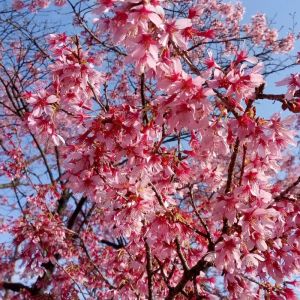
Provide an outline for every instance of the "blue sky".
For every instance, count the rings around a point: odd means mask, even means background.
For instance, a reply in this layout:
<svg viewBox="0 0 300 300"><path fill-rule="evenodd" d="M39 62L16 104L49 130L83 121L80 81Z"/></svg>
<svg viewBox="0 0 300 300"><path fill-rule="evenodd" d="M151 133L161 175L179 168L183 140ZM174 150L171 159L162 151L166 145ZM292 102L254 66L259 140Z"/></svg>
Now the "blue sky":
<svg viewBox="0 0 300 300"><path fill-rule="evenodd" d="M276 15L276 19L278 22L278 24L287 25L291 22L291 18L288 13L296 12L299 19L300 13L300 0L243 0L242 2L246 8L246 18L254 14L259 11L265 13L269 16L272 17Z"/></svg>
<svg viewBox="0 0 300 300"><path fill-rule="evenodd" d="M293 25L293 21L292 14L296 13L295 14L295 21L299 20L295 28L297 33L300 32L300 0L243 0L241 1L246 10L244 21L246 22L250 21L252 16L258 12L265 13L269 20L273 20L276 24L272 27L281 28L280 35L288 31ZM295 68L280 72L273 75L268 78L267 81L266 91L270 93L284 93L286 89L284 87L282 88L275 87L275 82L283 78L288 76L292 72L300 72L300 66ZM268 117L275 112L277 112L281 109L279 104L272 104L271 102L261 101L257 108L258 108L258 113L263 116ZM300 50L300 42L298 41L293 52L296 53ZM284 115L288 114L287 110Z"/></svg>

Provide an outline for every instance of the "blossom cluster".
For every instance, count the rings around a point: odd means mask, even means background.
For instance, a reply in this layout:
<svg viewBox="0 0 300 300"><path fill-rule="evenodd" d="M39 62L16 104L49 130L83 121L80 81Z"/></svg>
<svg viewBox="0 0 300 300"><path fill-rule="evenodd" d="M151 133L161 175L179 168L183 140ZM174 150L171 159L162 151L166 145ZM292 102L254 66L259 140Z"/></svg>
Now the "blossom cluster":
<svg viewBox="0 0 300 300"><path fill-rule="evenodd" d="M37 279L32 287L23 289L27 298L47 294L57 299L71 299L75 294L86 295L86 299L129 299L219 299L223 294L216 281L221 276L229 299L294 299L292 276L300 269L299 195L296 190L300 180L294 175L296 160L290 150L297 142L295 115L284 118L278 113L267 119L257 114L255 106L258 99L278 100L293 112L297 112L297 92L300 87L299 74L293 74L277 84L289 86L285 95L265 95L264 63L233 41L241 39L240 33L249 34L246 39L273 52L289 51L294 43L292 34L279 41L276 30L268 28L264 15L256 15L250 25L240 25L243 14L242 6L211 0L187 1L177 1L143 0L98 0L93 8L95 32L85 31L80 37L54 33L47 39L49 60L47 78L39 81L20 96L26 108L22 118L24 140L30 136L39 160L45 163L46 174L31 180L31 169L26 162L25 150L12 139L5 141L2 150L7 160L0 163L0 175L29 185L33 194L25 195L26 207L19 201L22 213L15 219L1 222L0 230L11 234L21 261L25 280ZM93 43L86 38L88 32L105 50L93 52ZM47 7L51 1L31 1L31 9ZM214 49L208 49L209 42L218 42L223 52L217 56ZM24 9L27 3L14 0L15 8ZM17 190L13 181L12 189L17 196L24 191ZM65 1L55 1L55 5L64 5ZM176 6L183 8L175 14ZM169 2L174 2L173 13ZM0 274L5 280L5 274L1 269ZM43 182L47 175L50 182Z"/></svg>

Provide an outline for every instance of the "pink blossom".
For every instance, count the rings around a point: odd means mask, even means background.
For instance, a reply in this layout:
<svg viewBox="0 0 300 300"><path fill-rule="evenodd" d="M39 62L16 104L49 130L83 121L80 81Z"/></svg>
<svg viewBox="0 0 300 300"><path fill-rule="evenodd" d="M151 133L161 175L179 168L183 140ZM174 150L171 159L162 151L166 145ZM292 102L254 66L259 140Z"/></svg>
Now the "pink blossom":
<svg viewBox="0 0 300 300"><path fill-rule="evenodd" d="M178 20L174 20L167 22L169 23L165 23L164 28L165 33L161 36L161 42L162 46L166 47L169 41L170 41L180 48L185 49L186 49L187 45L181 33L182 30L192 26L191 20L189 19L176 19Z"/></svg>
<svg viewBox="0 0 300 300"><path fill-rule="evenodd" d="M215 263L217 268L221 270L224 269L228 271L230 273L234 273L234 272L236 268L240 268L241 260L240 258L241 254L239 248L239 238L237 237L230 237L226 235L224 235L224 240L217 244L216 249L216 256Z"/></svg>
<svg viewBox="0 0 300 300"><path fill-rule="evenodd" d="M48 21L52 25L51 14L65 11L65 0L13 1L12 22L0 22L5 36L0 45L0 190L0 234L0 298L18 299L50 296L54 299L179 299L183 298L276 299L295 299L293 290L300 267L299 158L296 149L300 127L298 90L300 86L297 73L278 83L287 86L287 96L269 88L267 74L288 66L287 54L294 44L294 35L279 36L276 29L269 26L266 16L257 13L247 25L241 21L245 10L241 4L220 0L171 1L155 0L97 0L70 4L74 11L65 15L76 35L61 34L46 25L45 30L53 33L43 39L43 29L33 25L32 12L39 13L50 4L54 5ZM268 102L277 112L270 116L260 110L260 103ZM279 112L289 108L290 115L284 119ZM278 66L278 51L284 55Z"/></svg>
<svg viewBox="0 0 300 300"><path fill-rule="evenodd" d="M293 74L288 77L277 82L276 85L279 86L283 86L287 85L288 86L288 90L285 96L287 100L291 100L293 97L295 93L300 87L300 75L298 74Z"/></svg>
<svg viewBox="0 0 300 300"><path fill-rule="evenodd" d="M32 113L33 117L39 117L44 113L48 115L50 115L53 110L51 105L58 102L60 100L54 95L50 95L44 90L43 90L34 95L32 95L28 98L25 100L29 103L34 106Z"/></svg>

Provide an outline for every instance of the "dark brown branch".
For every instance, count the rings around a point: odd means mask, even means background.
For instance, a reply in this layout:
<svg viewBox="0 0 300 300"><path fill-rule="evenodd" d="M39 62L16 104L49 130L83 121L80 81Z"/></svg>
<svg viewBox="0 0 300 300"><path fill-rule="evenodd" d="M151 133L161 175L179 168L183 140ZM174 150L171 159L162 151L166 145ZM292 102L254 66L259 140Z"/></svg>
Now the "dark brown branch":
<svg viewBox="0 0 300 300"><path fill-rule="evenodd" d="M64 189L62 193L60 199L58 200L58 204L56 212L60 215L63 211L66 206L67 202L71 196L71 194L69 190L68 189Z"/></svg>
<svg viewBox="0 0 300 300"><path fill-rule="evenodd" d="M103 239L101 239L100 242L108 246L114 248L112 249L118 250L126 247L127 243L125 239L122 237L118 238L117 237L117 242L115 242L117 243L113 242Z"/></svg>
<svg viewBox="0 0 300 300"><path fill-rule="evenodd" d="M142 74L141 75L141 83L140 81L141 88L140 86L141 92L141 98L143 113L143 119L144 125L148 124L149 120L148 119L146 108L147 104L147 101L145 95L145 77L144 73Z"/></svg>
<svg viewBox="0 0 300 300"><path fill-rule="evenodd" d="M195 277L199 275L200 271L205 271L210 267L213 265L209 262L207 262L203 259L202 259L198 261L198 263L189 270L184 272L184 273L178 284L170 289L168 294L166 298L164 299L169 300L171 300L175 298L184 288L188 281L192 280Z"/></svg>
<svg viewBox="0 0 300 300"><path fill-rule="evenodd" d="M153 267L152 258L151 249L149 245L145 239L146 258L147 264L146 262L146 267L148 279L148 299L151 300L153 299Z"/></svg>
<svg viewBox="0 0 300 300"><path fill-rule="evenodd" d="M186 52L182 51L178 48L178 46L177 48L173 42L173 46L178 54L181 55L190 68L196 75L201 76L201 73L199 69L194 65Z"/></svg>
<svg viewBox="0 0 300 300"><path fill-rule="evenodd" d="M275 201L280 201L282 197L283 198L284 197L293 189L300 183L300 175L297 180L289 186L276 197L275 196Z"/></svg>
<svg viewBox="0 0 300 300"><path fill-rule="evenodd" d="M175 240L176 248L177 252L182 265L185 272L189 271L189 267L187 262L181 250L181 247L177 236Z"/></svg>
<svg viewBox="0 0 300 300"><path fill-rule="evenodd" d="M256 98L259 99L264 99L278 101L283 102L283 101L285 97L285 95L283 94L258 94Z"/></svg>
<svg viewBox="0 0 300 300"><path fill-rule="evenodd" d="M48 296L50 300L50 295L45 294L41 293L41 289L37 288L35 284L31 287L21 283L9 282L7 282L5 281L0 283L0 288L4 288L4 289L12 291L17 293L21 293L22 291L26 291L30 293L33 296L39 296L44 299L43 297Z"/></svg>
<svg viewBox="0 0 300 300"><path fill-rule="evenodd" d="M246 158L247 146L245 145L243 145L243 153L242 164L240 177L239 182L239 186L241 186L244 173L245 163Z"/></svg>
<svg viewBox="0 0 300 300"><path fill-rule="evenodd" d="M233 177L233 173L236 160L238 152L239 146L239 138L237 138L235 143L232 155L230 161L228 169L228 176L225 191L226 194L230 192L231 190L232 183ZM223 221L223 226L222 233L227 233L228 231L228 221L225 217Z"/></svg>
<svg viewBox="0 0 300 300"><path fill-rule="evenodd" d="M60 164L60 160L58 148L56 145L54 148L55 149L55 153L57 165L58 174L59 176L59 180L61 179L62 175L61 167Z"/></svg>
<svg viewBox="0 0 300 300"><path fill-rule="evenodd" d="M2 282L1 285L4 289L7 289L16 292L21 292L22 290L26 290L30 292L31 294L33 293L33 289L32 288L21 283L7 282Z"/></svg>
<svg viewBox="0 0 300 300"><path fill-rule="evenodd" d="M150 182L149 184L154 192L156 197L157 198L160 205L164 208L165 208L165 207L162 196L160 194L157 190L153 183Z"/></svg>
<svg viewBox="0 0 300 300"><path fill-rule="evenodd" d="M290 100L286 100L284 94L260 94L258 95L257 95L256 99L261 99L275 101L282 103L282 109L284 110L288 109L292 112L294 113L298 113L300 112L298 107L297 98L294 98ZM300 95L300 90L298 90L294 95L294 97L299 97Z"/></svg>
<svg viewBox="0 0 300 300"><path fill-rule="evenodd" d="M235 143L232 155L230 161L228 169L228 176L225 191L225 193L229 193L230 192L233 178L233 173L236 160L238 152L240 142L238 137Z"/></svg>
<svg viewBox="0 0 300 300"><path fill-rule="evenodd" d="M75 223L77 217L82 209L82 208L85 203L87 199L86 197L82 197L76 207L67 224L67 228L70 229L72 229Z"/></svg>

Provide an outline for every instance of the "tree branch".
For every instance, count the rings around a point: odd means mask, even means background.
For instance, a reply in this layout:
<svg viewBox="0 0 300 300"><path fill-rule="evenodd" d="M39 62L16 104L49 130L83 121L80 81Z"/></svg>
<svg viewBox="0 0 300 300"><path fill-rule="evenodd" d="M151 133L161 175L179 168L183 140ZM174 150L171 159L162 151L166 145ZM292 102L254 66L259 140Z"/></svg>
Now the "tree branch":
<svg viewBox="0 0 300 300"><path fill-rule="evenodd" d="M300 183L300 177L299 175L298 179L289 186L276 197L275 198L274 197L275 201L280 201L282 197L283 198L286 195Z"/></svg>
<svg viewBox="0 0 300 300"><path fill-rule="evenodd" d="M179 237L176 237L175 242L178 255L181 262L184 270L185 272L189 271L189 267L187 262L181 250L180 244L178 238Z"/></svg>
<svg viewBox="0 0 300 300"><path fill-rule="evenodd" d="M147 263L146 262L146 267L148 279L148 299L151 300L153 299L153 267L151 249L145 238L146 259Z"/></svg>
<svg viewBox="0 0 300 300"><path fill-rule="evenodd" d="M225 191L226 194L230 192L233 178L233 173L236 160L238 152L240 142L238 137L235 143L233 151L229 165L228 170L228 176Z"/></svg>
<svg viewBox="0 0 300 300"><path fill-rule="evenodd" d="M213 265L209 262L206 262L203 257L202 259L198 261L198 263L189 270L184 272L184 273L178 284L174 287L171 287L167 296L164 300L171 300L175 298L177 294L179 294L184 288L188 281L192 280L195 277L199 275L200 271L204 271Z"/></svg>
<svg viewBox="0 0 300 300"><path fill-rule="evenodd" d="M42 291L34 285L31 287L21 283L9 282L5 281L0 283L0 289L1 287L7 290L11 290L11 291L19 293L25 290L29 292L32 296L36 296L39 295L41 296L46 294L39 293Z"/></svg>
<svg viewBox="0 0 300 300"><path fill-rule="evenodd" d="M147 125L149 121L148 118L146 109L147 103L147 101L145 95L145 76L143 72L141 75L141 79L140 83L141 87L140 86L141 92L141 98L143 113L143 119L144 125Z"/></svg>
<svg viewBox="0 0 300 300"><path fill-rule="evenodd" d="M87 200L87 197L82 197L76 207L76 208L70 218L67 224L67 228L70 229L74 226L76 219L81 210L83 206Z"/></svg>

